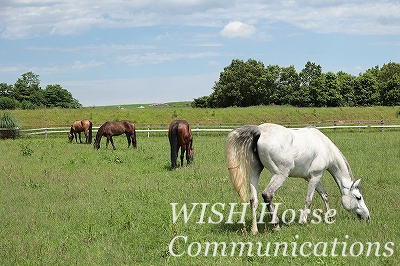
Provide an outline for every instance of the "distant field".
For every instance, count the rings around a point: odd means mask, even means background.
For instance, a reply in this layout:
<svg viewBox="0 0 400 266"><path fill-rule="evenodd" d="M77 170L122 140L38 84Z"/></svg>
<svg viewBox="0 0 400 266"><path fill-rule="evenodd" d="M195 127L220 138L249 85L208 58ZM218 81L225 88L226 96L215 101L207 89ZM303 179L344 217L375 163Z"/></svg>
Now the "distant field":
<svg viewBox="0 0 400 266"><path fill-rule="evenodd" d="M168 125L171 120L176 119L185 119L191 124L260 124L266 122L272 122L282 124L314 124L326 122L341 121L350 120L354 121L375 120L382 120L400 123L400 107L366 107L318 108L301 108L285 106L265 106L242 108L202 109L198 108L194 109L186 102L179 102L175 103L169 103L169 107L153 107L147 104L139 105L112 106L104 107L88 107L77 109L49 109L27 110L13 110L9 112L19 119L23 127L54 126L68 126L75 120L90 119L96 125L100 125L106 121L111 121L127 119L132 121L140 126L163 126ZM145 108L137 108L142 106Z"/></svg>
<svg viewBox="0 0 400 266"><path fill-rule="evenodd" d="M234 219L234 224L199 224L200 212L196 212L186 225L181 219L176 223L172 223L172 211L170 203L188 204L206 202L213 204L219 202L227 204L241 202L233 188L225 165L224 152L225 135L213 135L195 137L195 161L191 166L170 171L168 137L138 137L138 150L128 149L124 136L115 138L116 151L104 149L104 139L100 150L94 150L92 145L68 143L66 138L27 138L0 141L0 261L1 265L236 265L400 265L399 249L400 233L398 229L400 199L399 195L400 187L400 142L399 131L380 132L376 131L327 133L348 159L356 178L362 178L361 184L363 195L371 213L370 222L359 222L341 207L339 192L331 176L325 175L322 182L330 196L331 206L338 211L335 222L331 225L325 223L302 225L295 223L285 226L277 233L260 228L261 232L257 237L250 234L251 214L247 211L245 228ZM205 242L260 242L264 245L287 242L290 246L286 257L281 249L276 256L258 257L255 250L250 257L246 250L240 257L237 249L234 256L222 256L220 248L214 257L211 250L205 257ZM299 209L304 207L307 186L305 180L289 179L277 194L274 201L282 203L280 215L284 209ZM299 255L300 245L307 242L315 245L319 242L329 242L328 256L313 256L303 257ZM186 244L181 237L173 246L173 252L183 256L175 257L168 251L171 240L177 236L188 236ZM120 119L131 113L141 113L134 109L125 111L108 109ZM262 111L266 114L273 110L277 113L285 108L248 108L243 112ZM270 175L265 171L261 176L259 198L261 202L261 191L269 181ZM315 194L312 209L325 208L319 196ZM62 114L70 112L81 115L82 110L55 111L51 110L31 112L41 112ZM93 113L96 123L105 117L101 110L93 109ZM334 256L330 255L333 239L340 241ZM171 109L155 110L158 115L167 112L165 118L171 119ZM183 115L193 112L211 112L215 110L199 110L184 109ZM236 112L232 109L215 111L218 118L224 112ZM375 243L371 252L367 255L367 242ZM200 248L199 255L190 257L188 253L190 244L192 255ZM377 108L384 113L391 113L395 109ZM290 108L293 113L313 110ZM292 255L293 243L297 244L296 257ZM330 110L316 110L321 116ZM354 254L361 254L354 257L349 254L351 245ZM208 208L205 214L205 221L211 213ZM322 244L316 253L324 253ZM64 116L65 122L73 117ZM258 120L245 121L258 123Z"/></svg>

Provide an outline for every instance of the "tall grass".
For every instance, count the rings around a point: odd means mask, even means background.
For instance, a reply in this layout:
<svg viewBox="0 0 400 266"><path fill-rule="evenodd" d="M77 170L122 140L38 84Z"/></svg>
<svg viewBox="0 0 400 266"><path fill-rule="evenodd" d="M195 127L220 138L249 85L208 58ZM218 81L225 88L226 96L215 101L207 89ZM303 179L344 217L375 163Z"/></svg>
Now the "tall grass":
<svg viewBox="0 0 400 266"><path fill-rule="evenodd" d="M314 265L318 264L337 265L399 265L399 234L397 222L400 218L398 210L400 182L399 177L400 139L397 131L385 132L367 131L363 132L353 132L327 133L347 157L356 178L362 177L363 195L371 213L371 222L360 222L342 208L337 187L330 175L325 175L322 182L330 196L331 206L338 211L335 223L328 225L324 223L303 225L295 223L282 227L281 231L274 233L268 228L255 236L250 235L251 214L246 213L246 227L240 224L197 224L201 212L197 212L186 224L180 219L176 223L172 222L171 202L179 203L208 202L239 203L239 199L231 184L225 164L224 149L225 136L200 136L194 139L195 161L191 166L170 171L168 137L148 137L138 135L138 149L128 149L125 137L115 137L116 150L102 148L96 151L92 146L68 143L67 138L29 138L0 141L0 188L0 264L5 265L25 265L29 264L61 265L65 264L130 265L264 265L268 264L289 265ZM382 256L310 257L281 255L265 257L251 256L189 256L173 257L168 247L173 237L188 236L188 243L179 240L174 247L175 253L186 252L191 242L261 242L265 244L269 242L331 242L336 238L340 241L365 243L369 241L382 243L395 242L394 255L387 257ZM304 207L307 183L302 180L289 179L277 194L274 201L282 203L282 210L289 208L297 210ZM260 191L268 184L270 174L263 171L260 183ZM322 200L316 194L312 208L325 208ZM210 213L209 208L205 214L206 219Z"/></svg>
<svg viewBox="0 0 400 266"><path fill-rule="evenodd" d="M191 125L200 124L260 124L266 122L272 122L282 124L310 124L328 121L330 124L334 121L349 120L359 121L370 120L400 121L398 113L400 111L399 107L358 107L352 108L348 107L338 108L301 108L286 106L265 106L242 108L196 109L188 107L185 105L175 103L168 107L152 107L146 104L144 109L137 108L137 105L120 107L115 106L103 107L88 107L77 109L49 109L27 110L10 110L11 114L16 117L27 127L54 126L69 126L74 120L90 119L94 125L100 125L107 121L114 121L128 119L140 126L145 126L150 125L154 126L167 125L174 119L186 119Z"/></svg>
<svg viewBox="0 0 400 266"><path fill-rule="evenodd" d="M0 139L11 138L15 138L19 135L20 125L20 124L17 119L10 114L8 113L3 113L0 117Z"/></svg>

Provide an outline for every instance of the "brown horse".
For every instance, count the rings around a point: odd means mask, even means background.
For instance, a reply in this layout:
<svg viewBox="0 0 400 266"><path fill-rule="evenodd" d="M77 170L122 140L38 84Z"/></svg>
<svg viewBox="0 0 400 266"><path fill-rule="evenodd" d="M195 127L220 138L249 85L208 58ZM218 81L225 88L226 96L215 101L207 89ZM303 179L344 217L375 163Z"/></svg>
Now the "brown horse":
<svg viewBox="0 0 400 266"><path fill-rule="evenodd" d="M193 145L192 133L189 125L187 121L183 120L175 120L170 123L168 136L170 144L171 150L171 160L172 168L176 168L177 166L176 162L178 154L179 148L181 148L181 157L180 155L181 163L181 167L183 164L184 154L186 150L186 156L187 164L190 164L193 160L194 156Z"/></svg>
<svg viewBox="0 0 400 266"><path fill-rule="evenodd" d="M131 122L126 120L122 120L124 121L114 122L110 122L108 121L101 126L98 131L95 139L94 146L95 150L100 148L100 143L102 136L106 136L107 139L106 144L106 148L107 148L110 140L114 150L116 149L113 142L112 136L117 136L123 134L124 132L126 136L128 141L128 149L130 146L132 141L133 148L134 147L135 149L137 145L136 140L136 132L134 123Z"/></svg>
<svg viewBox="0 0 400 266"><path fill-rule="evenodd" d="M81 132L84 132L86 139L86 143L88 144L92 143L92 123L90 120L85 119L85 120L75 120L71 126L70 131L68 135L69 140L71 143L75 135L76 142L77 144L77 136L79 136L79 140L81 144L82 143L81 138Z"/></svg>

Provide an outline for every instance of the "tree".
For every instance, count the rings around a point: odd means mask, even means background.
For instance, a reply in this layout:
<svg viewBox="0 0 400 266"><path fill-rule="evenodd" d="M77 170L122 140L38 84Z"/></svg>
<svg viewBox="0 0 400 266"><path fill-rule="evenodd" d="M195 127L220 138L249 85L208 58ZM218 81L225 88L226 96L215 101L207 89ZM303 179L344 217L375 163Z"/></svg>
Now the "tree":
<svg viewBox="0 0 400 266"><path fill-rule="evenodd" d="M354 94L354 90L356 77L341 71L337 73L337 79L338 89L342 99L342 106L353 106L355 105Z"/></svg>
<svg viewBox="0 0 400 266"><path fill-rule="evenodd" d="M0 83L0 97L9 97L11 92L12 92L13 88L13 85L9 85L6 83Z"/></svg>
<svg viewBox="0 0 400 266"><path fill-rule="evenodd" d="M365 73L357 77L355 84L354 91L354 98L356 106L367 106L378 105L379 103L378 83L377 78L373 70Z"/></svg>
<svg viewBox="0 0 400 266"><path fill-rule="evenodd" d="M400 74L396 73L392 78L384 84L380 90L380 94L381 100L382 105L391 106L393 106L400 105Z"/></svg>
<svg viewBox="0 0 400 266"><path fill-rule="evenodd" d="M36 105L41 105L43 101L43 93L40 87L39 75L37 75L32 72L23 73L20 79L19 77L16 83L15 83L12 91L11 96L20 102L25 101L31 102Z"/></svg>
<svg viewBox="0 0 400 266"><path fill-rule="evenodd" d="M210 107L218 107L239 106L243 107L253 105L258 105L264 102L268 94L265 87L265 83L267 80L266 71L262 62L250 59L246 62L234 58L229 66L224 68L224 71L220 73L220 78L215 84L213 88L214 91L210 97L209 101Z"/></svg>
<svg viewBox="0 0 400 266"><path fill-rule="evenodd" d="M321 88L320 83L322 80L322 67L312 62L308 61L305 66L303 70L299 74L300 81L300 85L299 90L293 92L293 104L297 106L304 106L302 107L311 106L316 106L321 105L321 102L323 102L323 97L320 93Z"/></svg>
<svg viewBox="0 0 400 266"><path fill-rule="evenodd" d="M277 105L286 105L293 104L293 95L295 91L299 91L300 85L299 75L293 65L292 66L280 68L278 81L276 83L276 89L272 97L272 102Z"/></svg>
<svg viewBox="0 0 400 266"><path fill-rule="evenodd" d="M381 104L388 106L400 105L400 64L391 62L383 65L378 74L379 91Z"/></svg>
<svg viewBox="0 0 400 266"><path fill-rule="evenodd" d="M40 84L39 75L35 74L32 72L28 72L21 75L13 86L5 83L0 83L0 108L5 109L13 109L17 108L28 109L34 109L41 106L51 107L74 108L78 108L82 106L77 99L73 98L71 93L64 89L59 85L47 85L45 90L41 89Z"/></svg>
<svg viewBox="0 0 400 266"><path fill-rule="evenodd" d="M260 82L262 82L259 87L264 87L265 93L263 96L264 98L259 100L263 101L260 104L266 105L271 104L277 104L275 103L279 101L278 95L280 94L279 92L280 88L279 83L281 68L277 65L269 65L266 69L266 74L260 78Z"/></svg>
<svg viewBox="0 0 400 266"><path fill-rule="evenodd" d="M204 96L193 100L193 103L192 101L191 105L194 109L196 107L201 108L205 108L209 107L209 100L210 96Z"/></svg>
<svg viewBox="0 0 400 266"><path fill-rule="evenodd" d="M302 71L298 74L293 66L282 68L276 65L269 65L265 68L262 62L250 59L246 62L236 59L220 73L220 78L213 87L214 92L209 96L205 96L194 100L193 107L220 107L261 105L276 104L281 105L288 104L301 107L313 106L317 107L326 106L330 107L343 106L400 105L400 64L391 62L380 68L377 65L356 77L341 71L336 74L332 72L323 73L321 65L308 61Z"/></svg>
<svg viewBox="0 0 400 266"><path fill-rule="evenodd" d="M329 107L334 107L341 106L343 101L342 95L340 93L339 89L338 80L336 74L332 72L329 72L324 75L324 89L323 89L325 96L325 105Z"/></svg>
<svg viewBox="0 0 400 266"><path fill-rule="evenodd" d="M80 107L80 105L78 101L72 97L72 94L66 90L61 87L61 85L57 84L55 85L47 85L45 91L44 89L44 93L46 100L46 104L45 102L46 107L52 107L71 108L76 108Z"/></svg>

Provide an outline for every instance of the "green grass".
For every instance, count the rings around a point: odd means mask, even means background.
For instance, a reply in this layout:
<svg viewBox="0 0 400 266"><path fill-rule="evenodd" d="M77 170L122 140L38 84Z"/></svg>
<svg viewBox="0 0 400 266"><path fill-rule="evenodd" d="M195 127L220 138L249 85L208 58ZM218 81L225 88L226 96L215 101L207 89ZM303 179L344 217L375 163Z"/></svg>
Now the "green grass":
<svg viewBox="0 0 400 266"><path fill-rule="evenodd" d="M77 109L49 109L27 110L11 110L10 113L18 119L24 127L61 126L69 126L74 120L91 119L94 125L100 125L107 121L112 121L128 119L140 126L145 126L150 125L154 126L167 125L174 119L186 119L191 125L200 124L260 124L266 122L272 122L282 124L317 124L321 122L329 122L347 120L359 121L370 120L382 120L400 123L399 111L399 107L363 107L323 108L299 108L287 106L262 106L242 108L202 109L188 107L186 102L178 102L176 103L169 103L169 107L151 107L145 104L143 109L138 108L139 105L126 105L122 109L116 106L98 107L88 107Z"/></svg>
<svg viewBox="0 0 400 266"><path fill-rule="evenodd" d="M196 224L200 212L185 225L181 220L172 224L171 202L183 203L202 202L240 203L239 199L230 181L224 158L224 146L225 136L203 135L195 138L195 162L189 166L170 171L169 144L166 136L148 138L143 134L138 134L138 149L128 149L125 137L115 137L116 151L105 149L104 139L100 150L95 151L91 145L68 143L66 138L28 138L0 141L0 182L0 265L68 265L72 264L123 265L225 265L232 264L255 265L314 265L318 264L335 265L399 265L399 236L398 223L400 219L399 208L400 137L398 131L381 132L372 130L359 132L327 132L329 136L347 157L356 178L362 178L361 187L371 214L370 222L359 222L341 207L339 192L332 178L327 173L323 179L323 184L330 196L331 206L337 210L336 223L329 225L323 223L303 225L294 223L284 227L277 233L272 233L269 228L254 236L250 234L251 213L246 214L246 230L239 224ZM256 256L221 256L173 257L168 251L168 246L173 237L188 236L188 244L178 241L174 247L176 253L187 251L188 245L193 242L263 242L292 242L297 241L298 245L308 241L315 244L319 242L346 241L350 245L355 242L381 242L380 254L385 251L383 247L386 242L395 242L394 253L391 257L360 256L355 258L350 256L326 257L276 256L260 258ZM282 203L280 213L288 208L297 210L304 207L307 183L297 179L289 179L277 194L274 200ZM258 195L261 202L261 190L269 183L270 174L263 171ZM322 200L316 194L312 208L325 208ZM208 208L205 218L212 214Z"/></svg>

